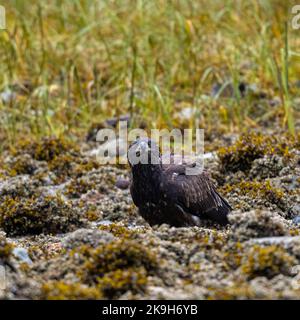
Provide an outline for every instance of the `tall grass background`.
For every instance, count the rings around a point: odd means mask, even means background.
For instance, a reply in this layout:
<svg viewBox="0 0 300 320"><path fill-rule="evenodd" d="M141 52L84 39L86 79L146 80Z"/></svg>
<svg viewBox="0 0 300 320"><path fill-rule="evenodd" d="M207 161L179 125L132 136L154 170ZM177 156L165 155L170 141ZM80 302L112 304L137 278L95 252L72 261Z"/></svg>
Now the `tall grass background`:
<svg viewBox="0 0 300 320"><path fill-rule="evenodd" d="M244 1L222 0L207 1L203 0L154 0L150 1L142 0L74 0L30 1L13 0L0 2L6 9L7 29L0 31L0 91L9 98L0 99L0 138L2 145L13 144L24 136L65 135L72 137L82 137L93 122L130 112L137 126L141 118L151 127L177 127L183 125L180 111L187 108L194 110L196 115L187 124L192 127L196 117L204 130L242 131L250 127L265 129L266 124L274 125L274 119L291 134L295 134L295 120L299 114L300 30L291 29L292 14L291 9L295 1L265 0ZM242 98L238 89L240 83L255 85L270 99ZM235 92L231 97L211 96L212 87L217 83L224 84L231 81ZM278 104L269 103L273 97L278 97Z"/></svg>

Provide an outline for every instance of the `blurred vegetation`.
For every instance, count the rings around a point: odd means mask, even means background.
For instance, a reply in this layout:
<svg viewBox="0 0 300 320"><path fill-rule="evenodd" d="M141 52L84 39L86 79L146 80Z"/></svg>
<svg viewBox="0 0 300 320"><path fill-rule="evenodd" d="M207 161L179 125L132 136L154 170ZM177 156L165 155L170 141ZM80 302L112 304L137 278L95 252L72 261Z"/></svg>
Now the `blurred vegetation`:
<svg viewBox="0 0 300 320"><path fill-rule="evenodd" d="M180 110L191 108L195 114L187 123L194 127L196 119L206 131L239 132L248 128L272 126L276 123L294 133L295 120L299 114L300 30L291 30L291 8L295 1L266 0L243 1L225 0L206 1L202 0L155 0L151 1L141 0L73 0L31 1L12 0L1 2L7 13L7 30L0 30L0 139L2 147L26 136L67 135L74 138L83 136L93 122L102 121L109 117L131 113L136 125L143 118L149 127L174 127L181 124ZM251 94L244 95L243 86L252 88ZM227 94L224 88L230 82L232 92ZM216 94L210 94L216 86L222 87Z"/></svg>

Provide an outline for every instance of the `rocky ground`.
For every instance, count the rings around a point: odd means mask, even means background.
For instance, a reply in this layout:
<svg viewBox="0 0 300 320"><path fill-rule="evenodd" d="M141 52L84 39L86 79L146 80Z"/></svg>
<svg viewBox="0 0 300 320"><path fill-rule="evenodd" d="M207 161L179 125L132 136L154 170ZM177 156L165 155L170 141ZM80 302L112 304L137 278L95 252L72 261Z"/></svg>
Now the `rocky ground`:
<svg viewBox="0 0 300 320"><path fill-rule="evenodd" d="M223 227L204 222L202 227L175 228L164 225L152 228L139 216L132 202L128 188L119 188L129 175L128 168L120 166L98 166L92 151L96 145L92 142L83 143L79 148L61 139L47 138L37 141L24 141L15 149L4 152L0 164L0 263L6 269L6 289L0 291L0 297L4 299L226 299L287 299L300 299L300 139L287 137L284 133L270 134L253 133L239 137L231 135L213 140L214 147L207 157L206 166L219 189L235 210L229 215L230 225Z"/></svg>

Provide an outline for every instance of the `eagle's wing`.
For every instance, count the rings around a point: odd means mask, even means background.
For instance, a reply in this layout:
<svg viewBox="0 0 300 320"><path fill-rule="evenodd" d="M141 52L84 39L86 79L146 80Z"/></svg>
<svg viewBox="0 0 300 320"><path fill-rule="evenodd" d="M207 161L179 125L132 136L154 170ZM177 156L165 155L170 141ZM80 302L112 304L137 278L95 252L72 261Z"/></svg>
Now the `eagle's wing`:
<svg viewBox="0 0 300 320"><path fill-rule="evenodd" d="M231 208L227 201L219 195L214 186L207 173L203 172L198 175L186 175L185 172L186 165L172 165L165 167L161 187L161 191L163 194L166 201L170 201L181 208L185 212L203 218L207 218L222 224L227 224L227 215Z"/></svg>

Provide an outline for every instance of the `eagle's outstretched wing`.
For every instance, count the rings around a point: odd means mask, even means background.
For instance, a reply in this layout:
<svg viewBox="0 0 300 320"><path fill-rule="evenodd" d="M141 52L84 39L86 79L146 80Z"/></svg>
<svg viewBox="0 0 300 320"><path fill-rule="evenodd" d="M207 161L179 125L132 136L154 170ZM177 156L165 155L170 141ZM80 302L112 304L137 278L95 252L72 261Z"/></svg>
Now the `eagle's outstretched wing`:
<svg viewBox="0 0 300 320"><path fill-rule="evenodd" d="M228 222L227 215L231 208L227 201L217 192L207 173L203 172L198 175L186 175L185 172L186 165L170 165L165 167L161 187L161 191L164 195L165 201L171 202L182 209L186 213L205 219L210 219L224 225Z"/></svg>

